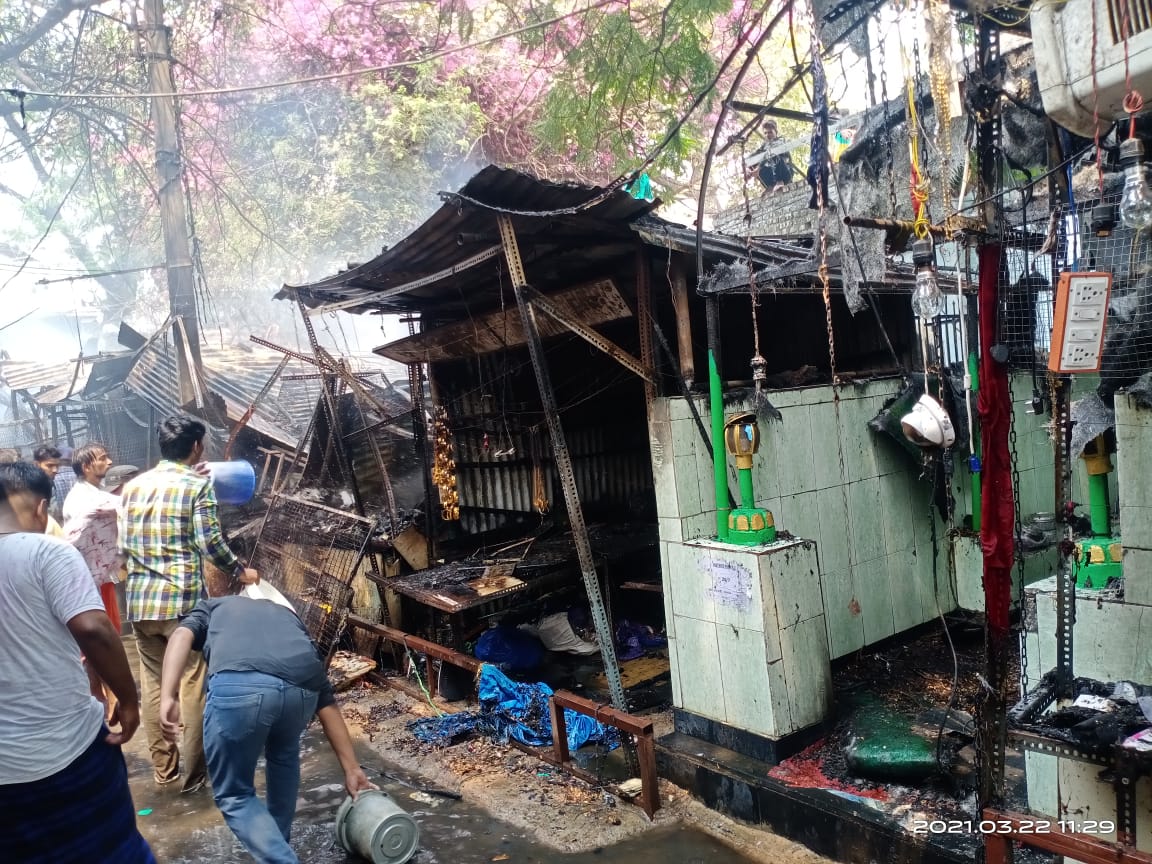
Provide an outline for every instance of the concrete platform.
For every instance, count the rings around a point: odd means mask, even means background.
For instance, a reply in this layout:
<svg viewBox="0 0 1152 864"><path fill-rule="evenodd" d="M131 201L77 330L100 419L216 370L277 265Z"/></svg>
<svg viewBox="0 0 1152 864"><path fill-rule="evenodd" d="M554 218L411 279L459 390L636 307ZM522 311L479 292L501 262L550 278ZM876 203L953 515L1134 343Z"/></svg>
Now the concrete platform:
<svg viewBox="0 0 1152 864"><path fill-rule="evenodd" d="M676 731L657 741L657 762L660 775L686 789L707 806L733 818L768 827L785 838L802 844L816 853L846 864L969 864L983 855L979 836L970 833L915 836L882 808L901 805L896 800L876 807L824 789L794 788L768 776L772 765ZM1051 857L1031 850L1017 850L1017 864L1034 864L1051 861ZM960 818L952 814L941 816L925 813L923 818Z"/></svg>

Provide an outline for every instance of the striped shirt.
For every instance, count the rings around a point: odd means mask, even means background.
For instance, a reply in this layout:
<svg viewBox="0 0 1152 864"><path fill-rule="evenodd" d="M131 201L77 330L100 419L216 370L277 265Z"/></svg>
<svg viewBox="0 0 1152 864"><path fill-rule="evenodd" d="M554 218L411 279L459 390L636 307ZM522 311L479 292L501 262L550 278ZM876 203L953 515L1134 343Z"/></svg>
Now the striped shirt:
<svg viewBox="0 0 1152 864"><path fill-rule="evenodd" d="M119 515L119 541L127 557L127 612L130 621L173 620L187 613L206 595L201 560L206 557L227 574L242 566L223 538L218 517L218 506L211 480L182 463L165 460L127 484L121 496Z"/></svg>

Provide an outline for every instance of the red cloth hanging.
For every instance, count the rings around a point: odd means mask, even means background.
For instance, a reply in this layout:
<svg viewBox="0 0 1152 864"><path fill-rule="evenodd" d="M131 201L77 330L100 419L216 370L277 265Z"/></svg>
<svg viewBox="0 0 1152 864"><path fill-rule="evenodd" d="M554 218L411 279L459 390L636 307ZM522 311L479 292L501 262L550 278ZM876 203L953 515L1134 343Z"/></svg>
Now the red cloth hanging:
<svg viewBox="0 0 1152 864"><path fill-rule="evenodd" d="M997 243L983 246L979 254L979 314L980 374L977 406L981 426L982 458L982 499L981 526L986 620L990 633L1007 633L1009 629L1014 545L1015 505L1011 475L1009 440L1012 405L1007 367L993 359L991 350L997 335L998 286L1002 248Z"/></svg>

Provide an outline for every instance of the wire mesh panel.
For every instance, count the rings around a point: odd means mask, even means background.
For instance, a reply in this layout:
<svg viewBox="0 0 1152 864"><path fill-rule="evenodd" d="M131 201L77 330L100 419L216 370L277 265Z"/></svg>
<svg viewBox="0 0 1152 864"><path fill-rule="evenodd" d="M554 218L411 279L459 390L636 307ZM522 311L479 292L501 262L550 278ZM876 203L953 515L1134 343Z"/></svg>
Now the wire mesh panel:
<svg viewBox="0 0 1152 864"><path fill-rule="evenodd" d="M151 440L155 434L149 423L149 407L140 399L111 399L80 403L88 419L85 441L97 441L103 444L116 464L137 466L143 469L151 466Z"/></svg>
<svg viewBox="0 0 1152 864"><path fill-rule="evenodd" d="M1054 275L1052 256L1039 254L1033 249L1008 247L1004 250L999 277L1000 289L1000 301L997 324L997 342L1005 353L1010 368L1029 371L1046 369L1050 344L1054 301ZM1043 232L1047 226L1047 219L1044 224L1025 223L1020 230L1030 232Z"/></svg>
<svg viewBox="0 0 1152 864"><path fill-rule="evenodd" d="M1014 369L1047 368L1053 322L1054 288L1060 272L1109 272L1113 277L1100 374L1100 394L1106 398L1152 370L1152 232L1146 229L1137 231L1123 225L1118 211L1123 187L1122 179L1112 174L1105 182L1103 194L1059 207L1053 223L1059 238L1055 256L1008 248L1001 273L1001 303L998 341L1007 348L1010 364ZM1025 226L1034 233L1046 233L1050 223L1035 223Z"/></svg>
<svg viewBox="0 0 1152 864"><path fill-rule="evenodd" d="M1148 229L1136 231L1120 223L1118 210L1123 184L1116 178L1106 186L1101 206L1082 205L1075 213L1075 219L1066 219L1077 228L1076 243L1070 243L1067 256L1073 270L1110 272L1113 277L1100 375L1101 396L1110 396L1118 389L1132 384L1143 374L1152 370L1152 238Z"/></svg>
<svg viewBox="0 0 1152 864"><path fill-rule="evenodd" d="M374 524L369 520L294 496L278 495L271 504L257 540L251 562L265 580L282 592L293 604L323 656L330 656L339 641L353 597L352 580L362 565Z"/></svg>
<svg viewBox="0 0 1152 864"><path fill-rule="evenodd" d="M4 423L0 423L0 448L13 448L20 449L25 457L31 456L31 449L41 441L41 434L37 424L34 420L26 420Z"/></svg>

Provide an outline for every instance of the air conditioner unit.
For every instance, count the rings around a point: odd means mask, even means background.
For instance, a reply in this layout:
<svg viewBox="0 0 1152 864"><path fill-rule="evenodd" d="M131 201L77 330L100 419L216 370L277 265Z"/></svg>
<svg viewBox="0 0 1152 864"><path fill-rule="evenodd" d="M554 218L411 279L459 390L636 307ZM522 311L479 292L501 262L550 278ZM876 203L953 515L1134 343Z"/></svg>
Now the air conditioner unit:
<svg viewBox="0 0 1152 864"><path fill-rule="evenodd" d="M1126 91L1124 32L1128 32L1127 53L1133 87L1142 93L1152 108L1152 0L1038 0L1030 15L1036 69L1044 110L1057 123L1080 136L1093 137L1097 131L1093 113L1098 113L1103 128L1126 115L1122 105ZM1124 21L1125 6L1128 14L1127 26ZM1096 49L1092 51L1094 28Z"/></svg>

